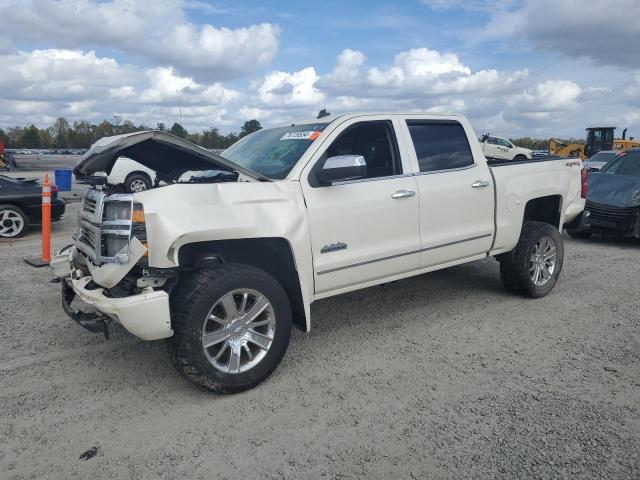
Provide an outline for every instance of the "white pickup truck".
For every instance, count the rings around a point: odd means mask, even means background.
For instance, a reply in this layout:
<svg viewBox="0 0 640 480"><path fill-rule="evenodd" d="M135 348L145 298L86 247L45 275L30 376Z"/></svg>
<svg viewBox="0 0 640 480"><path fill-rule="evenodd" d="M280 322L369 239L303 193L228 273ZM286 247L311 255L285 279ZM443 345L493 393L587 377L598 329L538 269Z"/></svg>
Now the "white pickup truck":
<svg viewBox="0 0 640 480"><path fill-rule="evenodd" d="M499 260L502 280L510 292L541 298L554 288L563 266L562 225L582 220L586 185L580 161L559 159L514 164L507 162L488 164L469 122L463 116L407 113L374 113L330 116L257 131L218 155L163 132L139 132L111 139L91 148L75 170L82 174L107 170L122 154L156 171L165 186L134 194L111 193L108 188L94 187L86 191L73 246L55 256L50 264L63 285L63 307L70 317L91 331L105 330L112 319L145 341L168 338L170 356L177 369L193 382L217 392L236 392L251 388L269 376L281 360L288 346L292 325L308 332L311 327L310 305L316 300L492 256ZM76 310L76 297L95 308L95 314Z"/></svg>
<svg viewBox="0 0 640 480"><path fill-rule="evenodd" d="M533 156L533 151L525 148L516 146L510 141L506 139L498 137L493 137L488 134L481 136L480 141L485 157L489 159L521 161L531 160Z"/></svg>

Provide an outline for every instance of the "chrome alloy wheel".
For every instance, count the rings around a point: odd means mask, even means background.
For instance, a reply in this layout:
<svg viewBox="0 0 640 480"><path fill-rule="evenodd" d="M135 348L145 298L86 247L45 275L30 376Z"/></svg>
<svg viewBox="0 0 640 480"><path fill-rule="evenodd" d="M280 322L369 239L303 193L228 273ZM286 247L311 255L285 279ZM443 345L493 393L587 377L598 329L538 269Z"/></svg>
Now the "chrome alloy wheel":
<svg viewBox="0 0 640 480"><path fill-rule="evenodd" d="M10 209L5 209L0 212L0 237L5 237L10 238L19 235L23 230L25 223L21 214L14 210Z"/></svg>
<svg viewBox="0 0 640 480"><path fill-rule="evenodd" d="M134 179L130 184L130 188L131 192L136 193L138 193L146 190L147 188L146 183L142 180L138 179Z"/></svg>
<svg viewBox="0 0 640 480"><path fill-rule="evenodd" d="M239 289L230 292L219 298L206 316L202 331L202 345L208 361L218 370L225 373L242 373L254 367L265 357L274 339L276 321L273 307L264 295L257 291L249 289Z"/></svg>
<svg viewBox="0 0 640 480"><path fill-rule="evenodd" d="M557 256L555 244L550 237L543 237L534 245L530 259L529 270L530 276L533 282L537 286L543 286L550 280L553 275L556 268Z"/></svg>

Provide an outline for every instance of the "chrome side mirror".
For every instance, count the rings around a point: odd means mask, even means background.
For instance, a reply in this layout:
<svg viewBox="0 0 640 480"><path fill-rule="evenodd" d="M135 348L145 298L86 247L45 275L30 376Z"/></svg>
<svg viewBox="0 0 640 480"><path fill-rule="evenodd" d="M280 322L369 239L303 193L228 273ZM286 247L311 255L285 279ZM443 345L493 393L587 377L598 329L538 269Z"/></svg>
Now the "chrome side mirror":
<svg viewBox="0 0 640 480"><path fill-rule="evenodd" d="M360 155L340 155L327 158L324 163L323 167L318 172L317 177L323 185L330 185L337 181L355 180L356 179L365 178L367 174L367 167L365 158Z"/></svg>

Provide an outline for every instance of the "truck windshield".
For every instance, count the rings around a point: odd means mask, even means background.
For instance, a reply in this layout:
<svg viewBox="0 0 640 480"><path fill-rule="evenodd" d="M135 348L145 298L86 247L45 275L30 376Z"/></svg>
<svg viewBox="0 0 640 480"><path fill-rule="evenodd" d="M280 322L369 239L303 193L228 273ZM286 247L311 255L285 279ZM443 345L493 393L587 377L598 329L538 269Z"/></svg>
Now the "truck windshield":
<svg viewBox="0 0 640 480"><path fill-rule="evenodd" d="M220 154L225 158L239 165L272 179L284 179L307 149L326 127L329 123L316 123L261 130L238 142Z"/></svg>
<svg viewBox="0 0 640 480"><path fill-rule="evenodd" d="M621 153L615 158L605 165L600 171L602 173L636 177L640 177L640 151L636 151L632 152L625 152Z"/></svg>

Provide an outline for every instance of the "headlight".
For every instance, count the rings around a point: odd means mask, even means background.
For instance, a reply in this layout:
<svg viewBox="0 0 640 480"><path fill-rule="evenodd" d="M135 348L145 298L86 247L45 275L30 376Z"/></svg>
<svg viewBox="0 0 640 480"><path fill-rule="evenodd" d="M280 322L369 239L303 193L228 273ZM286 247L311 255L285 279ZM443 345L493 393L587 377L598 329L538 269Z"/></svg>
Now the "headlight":
<svg viewBox="0 0 640 480"><path fill-rule="evenodd" d="M105 202L104 206L103 221L127 221L131 219L131 202L109 201Z"/></svg>

